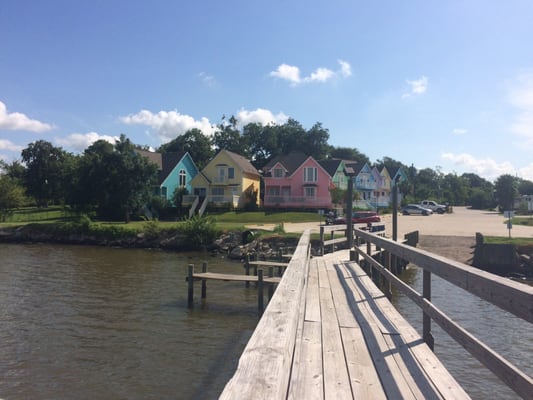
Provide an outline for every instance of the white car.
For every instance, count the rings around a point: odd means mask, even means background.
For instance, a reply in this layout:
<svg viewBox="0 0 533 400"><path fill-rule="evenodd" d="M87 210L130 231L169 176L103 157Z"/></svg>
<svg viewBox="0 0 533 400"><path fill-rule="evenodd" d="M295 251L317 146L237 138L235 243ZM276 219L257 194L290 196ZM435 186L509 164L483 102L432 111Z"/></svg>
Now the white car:
<svg viewBox="0 0 533 400"><path fill-rule="evenodd" d="M409 204L401 208L401 210L403 215L423 215L428 216L426 215L430 215L434 212L430 209L428 209L416 204Z"/></svg>

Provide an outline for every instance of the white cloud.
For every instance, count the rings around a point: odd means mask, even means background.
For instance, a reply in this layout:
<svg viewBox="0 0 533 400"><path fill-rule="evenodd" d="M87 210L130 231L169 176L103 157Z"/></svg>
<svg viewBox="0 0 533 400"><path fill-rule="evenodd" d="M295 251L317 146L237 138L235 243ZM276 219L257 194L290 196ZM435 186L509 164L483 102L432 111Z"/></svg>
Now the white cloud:
<svg viewBox="0 0 533 400"><path fill-rule="evenodd" d="M300 75L300 71L298 67L285 64L281 64L275 71L270 72L270 76L281 79L286 80L290 82L294 85L299 84L301 81Z"/></svg>
<svg viewBox="0 0 533 400"><path fill-rule="evenodd" d="M79 152L83 151L95 142L99 140L104 140L108 142L113 144L120 139L116 136L102 135L95 132L90 132L85 134L75 133L71 134L64 138L55 138L55 143L65 148L74 150Z"/></svg>
<svg viewBox="0 0 533 400"><path fill-rule="evenodd" d="M405 93L402 95L402 99L404 99L412 97L412 96L424 94L427 90L429 82L428 78L426 76L422 76L422 77L416 80L411 81L409 80L406 81L410 88L409 92Z"/></svg>
<svg viewBox="0 0 533 400"><path fill-rule="evenodd" d="M120 121L129 125L141 125L148 126L153 129L162 142L167 142L185 133L192 128L200 129L205 135L212 135L217 128L211 124L206 117L196 120L192 117L188 115L183 115L176 111L160 111L155 114L147 110L141 110L140 112L123 117L120 117Z"/></svg>
<svg viewBox="0 0 533 400"><path fill-rule="evenodd" d="M250 111L242 109L237 113L236 117L238 121L238 126L244 126L250 123L259 123L263 125L274 124L283 124L288 120L288 116L281 112L275 115L269 110L258 108L256 110Z"/></svg>
<svg viewBox="0 0 533 400"><path fill-rule="evenodd" d="M351 67L349 63L339 59L338 62L339 63L341 68L340 70L340 74L344 77L348 77L352 75Z"/></svg>
<svg viewBox="0 0 533 400"><path fill-rule="evenodd" d="M323 83L337 77L346 78L352 75L350 64L342 60L338 60L340 68L337 72L327 68L320 67L307 76L301 77L299 67L286 64L279 65L275 71L270 72L270 76L290 82L291 86L295 86L304 83L309 83L318 82Z"/></svg>
<svg viewBox="0 0 533 400"><path fill-rule="evenodd" d="M452 134L455 135L463 135L467 133L468 131L466 129L460 128L455 128L452 130Z"/></svg>
<svg viewBox="0 0 533 400"><path fill-rule="evenodd" d="M34 132L39 133L43 132L48 131L54 128L52 125L38 121L38 120L31 119L24 114L17 112L8 113L6 107L4 103L0 101L0 129L13 130L18 130Z"/></svg>
<svg viewBox="0 0 533 400"><path fill-rule="evenodd" d="M21 152L23 149L23 147L14 143L9 140L4 139L0 139L0 150L5 150L13 152Z"/></svg>
<svg viewBox="0 0 533 400"><path fill-rule="evenodd" d="M525 141L520 144L525 147L533 149L533 73L529 74L524 74L519 76L513 86L509 91L508 98L511 104L519 110L519 112L511 125L511 131L525 140Z"/></svg>
<svg viewBox="0 0 533 400"><path fill-rule="evenodd" d="M212 87L216 86L216 82L215 77L204 72L201 72L197 75L204 85L208 87Z"/></svg>
<svg viewBox="0 0 533 400"><path fill-rule="evenodd" d="M504 174L510 174L515 175L518 171L510 162L506 161L502 163L498 163L490 158L482 159L478 159L467 153L458 154L448 153L443 153L441 156L442 159L453 162L455 165L463 167L464 170L474 173L489 180L494 180ZM523 172L529 174L533 174L533 169L531 167L525 167ZM530 168L529 172L526 170Z"/></svg>

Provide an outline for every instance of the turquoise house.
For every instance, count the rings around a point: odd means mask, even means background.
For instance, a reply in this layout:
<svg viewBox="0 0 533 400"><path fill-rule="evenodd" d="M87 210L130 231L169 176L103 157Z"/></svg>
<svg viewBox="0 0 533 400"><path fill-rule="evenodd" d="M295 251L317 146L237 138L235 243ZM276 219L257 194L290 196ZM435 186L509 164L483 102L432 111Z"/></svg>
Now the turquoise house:
<svg viewBox="0 0 533 400"><path fill-rule="evenodd" d="M154 189L154 193L170 201L176 188L185 188L189 194L192 192L191 181L197 175L199 171L196 165L188 152L158 153L140 150L135 150L141 155L147 158L158 166L158 181L157 185Z"/></svg>

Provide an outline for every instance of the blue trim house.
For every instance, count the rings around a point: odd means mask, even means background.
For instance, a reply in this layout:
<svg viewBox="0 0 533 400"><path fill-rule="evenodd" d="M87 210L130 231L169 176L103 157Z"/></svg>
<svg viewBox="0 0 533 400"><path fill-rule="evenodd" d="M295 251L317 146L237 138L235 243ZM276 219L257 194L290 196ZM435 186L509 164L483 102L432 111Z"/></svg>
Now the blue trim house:
<svg viewBox="0 0 533 400"><path fill-rule="evenodd" d="M140 150L135 150L141 155L147 158L158 166L158 181L157 186L154 190L155 194L159 195L164 198L170 201L176 188L181 187L185 188L189 194L192 192L191 181L197 175L199 171L197 167L188 152L158 153Z"/></svg>

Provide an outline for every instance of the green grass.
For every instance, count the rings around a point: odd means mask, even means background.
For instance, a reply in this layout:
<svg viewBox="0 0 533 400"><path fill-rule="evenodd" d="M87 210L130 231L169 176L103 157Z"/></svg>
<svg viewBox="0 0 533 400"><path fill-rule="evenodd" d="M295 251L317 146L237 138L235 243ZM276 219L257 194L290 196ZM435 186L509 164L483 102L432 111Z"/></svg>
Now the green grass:
<svg viewBox="0 0 533 400"><path fill-rule="evenodd" d="M490 244L513 244L519 246L525 246L529 245L533 246L533 238L522 238L518 237L516 238L512 238L501 236L484 236L484 242Z"/></svg>
<svg viewBox="0 0 533 400"><path fill-rule="evenodd" d="M317 222L324 219L318 213L310 212L266 212L262 211L248 212L233 212L215 213L207 214L215 219L217 227L221 230L225 231L238 230L245 230L245 225L254 224L258 225L267 224L278 224L288 222L296 223L301 222ZM55 223L68 221L76 217L76 214L71 212L68 208L57 206L53 206L46 208L23 208L15 210L9 215L4 223L0 223L0 227L15 226L37 223ZM146 221L132 221L128 224L118 221L92 221L96 226L109 227L116 226L128 231L139 232L143 230L147 223ZM158 226L162 229L173 229L184 223L180 221L157 221Z"/></svg>
<svg viewBox="0 0 533 400"><path fill-rule="evenodd" d="M512 218L512 221L513 225L529 226L533 227L533 216L528 216L530 217L516 217Z"/></svg>
<svg viewBox="0 0 533 400"><path fill-rule="evenodd" d="M318 222L321 217L318 213L308 212L266 212L262 211L246 212L236 212L232 211L218 214L211 214L217 221L217 223L229 223L252 224L275 224L285 222L290 222L294 223L303 222Z"/></svg>

